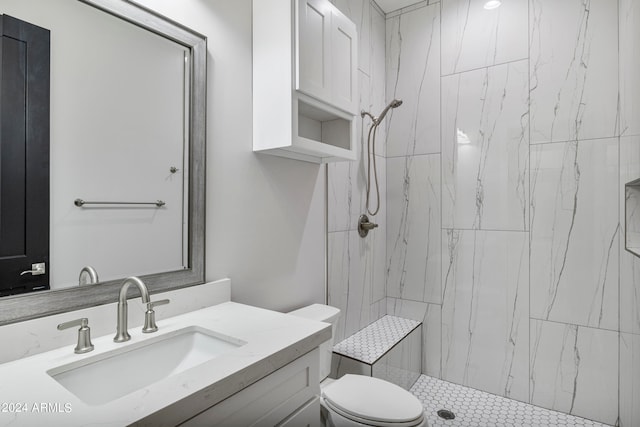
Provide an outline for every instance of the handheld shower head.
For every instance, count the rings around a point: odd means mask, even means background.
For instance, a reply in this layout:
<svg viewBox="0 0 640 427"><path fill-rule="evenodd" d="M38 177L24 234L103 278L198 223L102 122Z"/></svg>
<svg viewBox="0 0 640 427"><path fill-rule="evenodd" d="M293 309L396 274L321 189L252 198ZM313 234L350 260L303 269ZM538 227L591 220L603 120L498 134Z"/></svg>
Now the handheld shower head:
<svg viewBox="0 0 640 427"><path fill-rule="evenodd" d="M361 117L369 116L372 120L367 139L367 171L366 194L366 210L370 215L375 216L378 212L380 208L380 196L377 173L375 149L375 140L377 128L390 109L399 107L404 101L397 99L393 99L385 108L378 117L373 117L370 113L363 111L361 113ZM371 183L371 167L372 157L373 159L373 168L376 192L377 196L377 203L376 208L372 211L369 206Z"/></svg>
<svg viewBox="0 0 640 427"><path fill-rule="evenodd" d="M374 124L379 124L384 118L390 109L399 107L403 102L402 100L394 99L388 104L378 117L374 119Z"/></svg>

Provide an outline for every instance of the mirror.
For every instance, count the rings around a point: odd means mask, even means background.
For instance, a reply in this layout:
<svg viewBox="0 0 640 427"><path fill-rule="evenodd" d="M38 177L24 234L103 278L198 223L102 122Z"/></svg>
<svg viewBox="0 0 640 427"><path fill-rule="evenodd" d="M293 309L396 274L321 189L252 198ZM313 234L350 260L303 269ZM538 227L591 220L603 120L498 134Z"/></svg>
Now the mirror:
<svg viewBox="0 0 640 427"><path fill-rule="evenodd" d="M51 30L51 88L51 228L52 290L0 298L0 325L116 301L120 280L129 275L141 276L152 293L204 283L204 207L206 68L206 38L141 6L122 0L3 0L1 12ZM165 206L73 205L76 197L87 201L148 202L164 199ZM77 287L77 276L84 265L93 265L100 275L101 284ZM99 43L92 29L116 43L111 49L121 57L109 60L94 47ZM98 72L112 65L110 73L96 77L73 66L73 55ZM56 40L74 37L80 42L67 54L55 49ZM76 85L75 96L68 90L59 81ZM59 14L57 21L65 24L56 26L50 10ZM68 34L73 25L83 30L78 34ZM108 32L103 25L115 26L117 31ZM69 138L59 129L73 130ZM79 120L88 111L93 116ZM110 101L105 98L113 93L117 94Z"/></svg>

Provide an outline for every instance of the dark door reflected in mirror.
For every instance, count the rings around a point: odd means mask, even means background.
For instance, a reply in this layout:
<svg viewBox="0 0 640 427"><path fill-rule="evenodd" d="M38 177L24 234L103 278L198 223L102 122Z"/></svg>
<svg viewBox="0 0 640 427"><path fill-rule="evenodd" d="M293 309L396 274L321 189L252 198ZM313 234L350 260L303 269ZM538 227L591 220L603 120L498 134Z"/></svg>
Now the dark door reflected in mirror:
<svg viewBox="0 0 640 427"><path fill-rule="evenodd" d="M0 129L0 296L5 296L49 289L50 268L49 263L49 133L50 67L50 31L6 15L0 15Z"/></svg>
<svg viewBox="0 0 640 427"><path fill-rule="evenodd" d="M2 204L3 217L15 239L3 232L4 253L16 263L3 273L0 295L16 294L30 289L57 290L79 286L79 273L86 266L94 267L102 281L188 269L189 144L191 67L190 49L180 43L77 0L3 0L0 12L24 22L19 33L5 37L4 62L16 71L12 81L5 80L5 93L2 114L4 150L22 138L27 150L13 150L29 155L23 159L3 157L16 169L3 168L4 196L15 199ZM38 26L50 30L50 78L49 115L32 91L40 78L35 72L49 67L39 67L37 57L22 58L28 68L21 71L19 51L33 52L35 40L18 40L37 32ZM15 101L20 86L27 88L26 113L21 117ZM48 244L48 251L34 258L22 256L22 252L32 250L36 244ZM47 168L47 182L36 182L34 174L40 172L46 164ZM47 146L38 146L34 138L50 134ZM23 164L26 177L8 176L19 171ZM44 264L45 275L40 273L34 266ZM28 184L24 191L17 187L21 181ZM11 144L6 143L12 130ZM31 74L20 77L19 72Z"/></svg>

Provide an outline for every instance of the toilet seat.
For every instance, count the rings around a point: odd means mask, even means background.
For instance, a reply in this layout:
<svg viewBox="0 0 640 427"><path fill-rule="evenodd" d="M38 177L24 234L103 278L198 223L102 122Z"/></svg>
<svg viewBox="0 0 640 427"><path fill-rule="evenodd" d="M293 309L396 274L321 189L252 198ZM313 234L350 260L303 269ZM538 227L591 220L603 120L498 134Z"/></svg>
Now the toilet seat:
<svg viewBox="0 0 640 427"><path fill-rule="evenodd" d="M379 427L411 427L420 425L424 418L424 410L419 400L409 392L394 384L383 380L367 376L347 374L338 380L325 387L322 391L323 401L328 408L348 419L367 425Z"/></svg>

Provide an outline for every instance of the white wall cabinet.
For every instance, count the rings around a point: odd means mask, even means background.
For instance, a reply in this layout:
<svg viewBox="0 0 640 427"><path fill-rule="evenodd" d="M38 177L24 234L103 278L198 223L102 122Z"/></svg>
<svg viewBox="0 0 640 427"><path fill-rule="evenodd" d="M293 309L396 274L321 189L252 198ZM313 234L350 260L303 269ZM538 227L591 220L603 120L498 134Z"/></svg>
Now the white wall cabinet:
<svg viewBox="0 0 640 427"><path fill-rule="evenodd" d="M253 0L253 147L255 151L319 163L342 160L356 160L356 150L355 121L358 106L357 81L357 34L355 25L327 0Z"/></svg>
<svg viewBox="0 0 640 427"><path fill-rule="evenodd" d="M298 76L296 89L318 99L355 115L358 106L357 91L357 35L355 25L326 0L298 0L298 42L296 51L298 67Z"/></svg>
<svg viewBox="0 0 640 427"><path fill-rule="evenodd" d="M181 427L212 426L303 426L320 427L320 409L318 397L320 392L319 383L319 352L317 348L308 353L192 418L180 425Z"/></svg>

